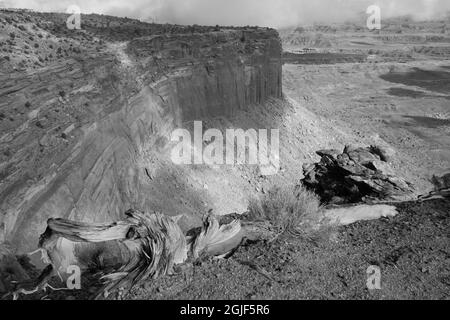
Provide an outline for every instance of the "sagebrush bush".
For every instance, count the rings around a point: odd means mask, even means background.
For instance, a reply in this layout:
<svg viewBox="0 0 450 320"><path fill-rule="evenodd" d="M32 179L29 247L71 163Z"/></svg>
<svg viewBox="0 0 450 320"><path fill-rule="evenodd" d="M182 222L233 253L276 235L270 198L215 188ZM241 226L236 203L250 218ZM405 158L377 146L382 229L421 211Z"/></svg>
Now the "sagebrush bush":
<svg viewBox="0 0 450 320"><path fill-rule="evenodd" d="M252 216L259 217L271 221L274 225L282 230L295 229L308 218L312 217L318 213L320 209L320 200L318 196L312 192L307 190L301 185L296 186L290 185L284 186L275 186L267 193L259 199L251 199L249 205L249 211Z"/></svg>

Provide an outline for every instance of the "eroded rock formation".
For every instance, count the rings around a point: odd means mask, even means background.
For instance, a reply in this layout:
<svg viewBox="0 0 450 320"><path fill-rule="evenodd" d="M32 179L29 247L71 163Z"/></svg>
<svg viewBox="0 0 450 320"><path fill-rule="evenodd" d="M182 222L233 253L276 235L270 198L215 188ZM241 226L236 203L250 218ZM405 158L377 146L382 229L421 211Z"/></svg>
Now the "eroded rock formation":
<svg viewBox="0 0 450 320"><path fill-rule="evenodd" d="M304 165L304 182L305 186L313 190L320 195L323 203L330 204L338 204L355 203L374 200L376 201L405 200L411 199L413 192L411 184L396 175L388 162L392 155L389 151L378 146L364 147L360 147L346 146L343 152L336 150L323 150L316 152L321 158L320 163Z"/></svg>
<svg viewBox="0 0 450 320"><path fill-rule="evenodd" d="M146 211L152 210L146 190L149 179L144 170L147 153L162 150L166 145L172 130L188 120L230 115L235 111L262 102L269 97L281 97L281 45L276 31L269 29L220 29L200 33L188 32L181 34L173 33L142 37L137 33L126 42L107 42L101 49L82 51L83 56L78 55L55 61L27 73L18 71L0 74L0 107L5 116L0 123L0 225L4 228L5 240L20 252L34 251L48 218L65 218L81 221L102 223L120 220L124 212L130 208ZM46 31L53 37L51 28Z"/></svg>

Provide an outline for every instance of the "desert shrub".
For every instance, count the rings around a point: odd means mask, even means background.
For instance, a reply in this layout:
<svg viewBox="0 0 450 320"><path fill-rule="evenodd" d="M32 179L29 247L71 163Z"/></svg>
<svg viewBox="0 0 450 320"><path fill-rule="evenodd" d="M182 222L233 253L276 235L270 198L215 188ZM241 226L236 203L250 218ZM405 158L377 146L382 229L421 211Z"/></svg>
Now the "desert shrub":
<svg viewBox="0 0 450 320"><path fill-rule="evenodd" d="M249 205L249 212L252 216L257 217L271 221L273 225L283 231L289 229L296 229L304 222L318 213L320 209L320 201L318 196L312 192L307 190L301 185L296 186L290 185L284 185L282 186L276 186L259 199L251 199Z"/></svg>

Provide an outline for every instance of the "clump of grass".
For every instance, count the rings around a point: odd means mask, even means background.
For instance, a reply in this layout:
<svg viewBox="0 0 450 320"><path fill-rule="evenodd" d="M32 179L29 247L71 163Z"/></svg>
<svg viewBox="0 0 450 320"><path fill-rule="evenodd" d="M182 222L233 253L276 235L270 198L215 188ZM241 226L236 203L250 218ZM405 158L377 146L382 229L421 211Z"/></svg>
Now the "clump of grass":
<svg viewBox="0 0 450 320"><path fill-rule="evenodd" d="M308 220L317 216L320 209L320 200L318 196L312 192L305 189L302 184L297 186L289 185L283 186L276 186L259 199L251 199L249 205L249 213L253 216L268 220L277 228L282 232L289 230L296 230L304 223Z"/></svg>

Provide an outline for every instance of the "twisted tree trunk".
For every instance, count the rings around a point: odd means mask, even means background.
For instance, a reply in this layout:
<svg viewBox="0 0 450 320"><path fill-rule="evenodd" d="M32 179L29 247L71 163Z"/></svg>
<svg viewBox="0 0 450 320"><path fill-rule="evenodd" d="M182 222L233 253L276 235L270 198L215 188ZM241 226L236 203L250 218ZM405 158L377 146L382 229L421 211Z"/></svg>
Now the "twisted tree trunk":
<svg viewBox="0 0 450 320"><path fill-rule="evenodd" d="M211 215L207 217L202 228L192 236L186 236L173 218L159 213L144 213L134 210L130 210L125 213L125 220L109 224L94 224L77 222L64 219L49 219L47 228L40 238L39 247L44 253L49 265L44 271L39 279L26 285L27 289L21 286L14 291L15 298L21 293L28 294L47 287L46 283L56 273L71 264L85 264L82 251L88 249L90 245L115 243L125 254L118 258L119 266L101 278L104 282L103 287L94 295L97 299L107 297L113 292L125 292L131 289L137 283L163 275L172 273L174 265L184 263L188 258L188 253L195 259L206 254L218 256L225 255L239 245L242 239L241 225L240 221L235 220L228 224L220 225L216 218Z"/></svg>

